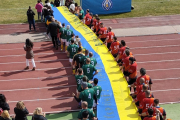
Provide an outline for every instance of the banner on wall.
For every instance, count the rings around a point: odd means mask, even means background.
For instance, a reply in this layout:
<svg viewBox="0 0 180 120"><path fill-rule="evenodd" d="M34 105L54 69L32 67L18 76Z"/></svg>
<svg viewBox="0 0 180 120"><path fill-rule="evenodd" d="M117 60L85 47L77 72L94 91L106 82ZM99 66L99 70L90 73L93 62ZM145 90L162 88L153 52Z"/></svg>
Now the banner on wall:
<svg viewBox="0 0 180 120"><path fill-rule="evenodd" d="M131 10L131 0L81 0L81 5L84 11L87 9L90 9L90 13L91 12L94 14L99 14L101 15L106 14L121 13L130 12Z"/></svg>

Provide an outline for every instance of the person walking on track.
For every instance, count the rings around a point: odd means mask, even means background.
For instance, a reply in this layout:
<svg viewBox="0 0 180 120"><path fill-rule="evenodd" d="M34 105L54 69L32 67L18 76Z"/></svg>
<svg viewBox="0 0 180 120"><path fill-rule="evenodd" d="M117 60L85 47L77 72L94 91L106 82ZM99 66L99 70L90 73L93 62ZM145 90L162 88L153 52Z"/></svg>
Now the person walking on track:
<svg viewBox="0 0 180 120"><path fill-rule="evenodd" d="M36 66L35 64L33 50L32 50L34 45L33 44L30 39L26 39L25 46L24 44L24 49L26 52L26 66L25 70L29 69L29 59L31 59L33 67L32 71L34 71Z"/></svg>

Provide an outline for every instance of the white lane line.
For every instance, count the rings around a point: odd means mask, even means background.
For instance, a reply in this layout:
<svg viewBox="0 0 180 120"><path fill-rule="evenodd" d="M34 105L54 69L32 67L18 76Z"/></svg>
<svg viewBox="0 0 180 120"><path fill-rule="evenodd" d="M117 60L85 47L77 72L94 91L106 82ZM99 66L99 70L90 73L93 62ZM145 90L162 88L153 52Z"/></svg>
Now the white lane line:
<svg viewBox="0 0 180 120"><path fill-rule="evenodd" d="M180 53L180 51L176 51L178 52L168 52L156 53L152 53L140 54L136 54L133 56L142 56L151 55L155 55L168 54L175 54Z"/></svg>
<svg viewBox="0 0 180 120"><path fill-rule="evenodd" d="M171 80L178 80L179 79L180 81L180 77L176 77L178 78L167 78L157 79L153 79L153 81L158 81Z"/></svg>
<svg viewBox="0 0 180 120"><path fill-rule="evenodd" d="M69 60L67 59L59 59L55 60L48 60L36 61L34 62L53 62L60 61ZM14 64L27 63L25 62L9 62L5 63L0 63L1 64ZM31 61L30 60L30 62L31 62Z"/></svg>
<svg viewBox="0 0 180 120"><path fill-rule="evenodd" d="M180 45L167 45L163 46L154 46L142 47L138 47L130 48L131 50L134 49L144 49L153 48L157 48L170 47L176 47L180 46Z"/></svg>
<svg viewBox="0 0 180 120"><path fill-rule="evenodd" d="M7 27L3 28L0 27L0 30L12 30L13 29L17 30L17 28L5 28ZM21 27L23 28L18 28L18 30L22 29L26 29L27 31L27 28L25 28ZM45 27L37 27L36 25L36 28L47 28Z"/></svg>
<svg viewBox="0 0 180 120"><path fill-rule="evenodd" d="M164 69L157 69L147 70L145 70L150 72L153 71L162 71L175 70L180 70L180 68L168 68Z"/></svg>
<svg viewBox="0 0 180 120"><path fill-rule="evenodd" d="M137 41L131 41L125 43L132 43L145 42L150 42L163 41L179 41L180 39L176 38L178 39L161 39L153 40L149 40Z"/></svg>
<svg viewBox="0 0 180 120"><path fill-rule="evenodd" d="M165 62L169 62L180 61L180 59L176 59L172 60L164 60L152 61L139 62L137 62L138 64L149 63L154 63Z"/></svg>
<svg viewBox="0 0 180 120"><path fill-rule="evenodd" d="M180 89L166 89L164 90L156 90L152 91L153 93L156 92L161 92L174 91L179 91Z"/></svg>
<svg viewBox="0 0 180 120"><path fill-rule="evenodd" d="M55 52L53 53L34 53L34 55L50 55L57 54L66 53L64 52ZM14 57L25 56L25 54L20 54L18 55L6 55L0 56L1 57Z"/></svg>
<svg viewBox="0 0 180 120"><path fill-rule="evenodd" d="M48 68L40 69L36 69L36 71L47 70L60 69L69 68L73 68L71 67L61 67L57 68ZM13 70L11 71L0 71L1 72L7 73L11 72L15 72L28 71L32 71L30 70Z"/></svg>
<svg viewBox="0 0 180 120"><path fill-rule="evenodd" d="M61 75L63 76L50 77L44 77L30 78L16 79L0 80L0 82L4 82L17 81L31 80L35 80L40 79L38 80L45 79L51 79L58 78L71 77L75 75Z"/></svg>
<svg viewBox="0 0 180 120"><path fill-rule="evenodd" d="M53 50L53 47L51 46L47 47L33 47L33 49L46 49ZM19 49L23 50L24 49L23 46L23 44L21 48L17 48L7 49L0 49L1 50L15 50ZM13 42L12 44L14 44ZM43 35L42 34L42 36L43 36Z"/></svg>
<svg viewBox="0 0 180 120"><path fill-rule="evenodd" d="M67 86L63 86L49 87L44 87L32 88L20 89L16 89L4 90L0 90L0 92L8 92L21 91L35 90L45 89L49 89L53 88L54 89L61 88L65 88L77 86L78 85L69 85Z"/></svg>
<svg viewBox="0 0 180 120"><path fill-rule="evenodd" d="M168 102L160 103L160 105L169 104L173 104L180 103L180 101L177 101L173 102Z"/></svg>

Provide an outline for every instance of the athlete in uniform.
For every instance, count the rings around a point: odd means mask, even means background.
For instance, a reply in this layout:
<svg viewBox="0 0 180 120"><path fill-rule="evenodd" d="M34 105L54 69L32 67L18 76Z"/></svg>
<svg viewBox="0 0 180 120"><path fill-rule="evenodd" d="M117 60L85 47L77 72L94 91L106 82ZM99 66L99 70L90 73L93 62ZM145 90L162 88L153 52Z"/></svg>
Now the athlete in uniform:
<svg viewBox="0 0 180 120"><path fill-rule="evenodd" d="M66 31L67 29L65 27L65 23L63 23L62 25L62 29L61 27L59 31L60 32L61 36L60 34L61 42L61 51L63 51L64 46L62 46L66 44L67 35L66 37Z"/></svg>
<svg viewBox="0 0 180 120"><path fill-rule="evenodd" d="M90 28L91 28L92 18L92 17L89 12L89 9L87 9L86 12L86 14L84 18L85 22L86 25Z"/></svg>
<svg viewBox="0 0 180 120"><path fill-rule="evenodd" d="M92 83L94 83L94 87L93 88L97 97L97 101L99 101L101 95L102 89L102 87L98 85L98 79L96 78L94 78L94 82ZM97 106L95 102L95 100L93 106L95 108Z"/></svg>
<svg viewBox="0 0 180 120"><path fill-rule="evenodd" d="M107 43L107 48L110 49L111 45L111 44L113 41L114 40L115 40L114 38L115 36L114 32L112 32L112 27L108 27L108 31L106 40L105 40L104 44ZM117 41L117 37L116 40L116 41ZM118 47L119 49L119 46Z"/></svg>
<svg viewBox="0 0 180 120"><path fill-rule="evenodd" d="M96 14L93 19L93 30L95 34L96 32L96 28L98 15Z"/></svg>
<svg viewBox="0 0 180 120"><path fill-rule="evenodd" d="M69 45L67 49L69 56L69 61L72 67L73 67L72 64L73 58L75 54L76 54L78 50L78 46L74 44L74 40L71 40L71 44Z"/></svg>
<svg viewBox="0 0 180 120"><path fill-rule="evenodd" d="M159 110L160 112L160 117L162 120L166 120L166 113L165 109L159 106L159 99L154 99L154 104L155 108ZM155 116L156 116L156 114L152 114ZM154 111L154 113L155 113L155 112Z"/></svg>
<svg viewBox="0 0 180 120"><path fill-rule="evenodd" d="M151 108L148 108L148 116L143 119L144 120L160 120L160 118L159 114L160 114L159 110L155 109L155 111ZM153 116L153 113L156 112L158 114L155 116Z"/></svg>
<svg viewBox="0 0 180 120"><path fill-rule="evenodd" d="M117 37L112 38L115 40L112 42L110 47L109 50L111 50L111 54L112 54L114 58L116 58L118 54L119 46L120 44L118 40L117 42Z"/></svg>
<svg viewBox="0 0 180 120"><path fill-rule="evenodd" d="M93 57L93 53L91 51L89 54L89 58L91 62L90 63L91 65L96 66L97 64L97 60Z"/></svg>
<svg viewBox="0 0 180 120"><path fill-rule="evenodd" d="M101 24L100 19L98 16L96 19L96 35L99 36L100 26L100 22Z"/></svg>
<svg viewBox="0 0 180 120"><path fill-rule="evenodd" d="M81 59L84 55L82 53L82 48L80 46L78 49L78 53L74 55L73 60L73 69L74 67L76 72L77 70L77 69L82 67L83 63L82 65Z"/></svg>
<svg viewBox="0 0 180 120"><path fill-rule="evenodd" d="M77 85L77 94L78 92L79 85L80 87L83 79L83 77L84 77L82 68L79 68L76 73L75 77Z"/></svg>
<svg viewBox="0 0 180 120"><path fill-rule="evenodd" d="M103 43L104 43L107 37L107 28L103 26L103 23L100 23L99 37Z"/></svg>
<svg viewBox="0 0 180 120"><path fill-rule="evenodd" d="M85 50L85 57L84 55L81 59L81 61L83 64L84 66L86 63L86 59L89 58L89 51L87 50Z"/></svg>
<svg viewBox="0 0 180 120"><path fill-rule="evenodd" d="M70 30L70 25L67 25L66 36L67 36L66 43L66 48L65 48L66 50L69 45L73 35L74 35L72 30Z"/></svg>

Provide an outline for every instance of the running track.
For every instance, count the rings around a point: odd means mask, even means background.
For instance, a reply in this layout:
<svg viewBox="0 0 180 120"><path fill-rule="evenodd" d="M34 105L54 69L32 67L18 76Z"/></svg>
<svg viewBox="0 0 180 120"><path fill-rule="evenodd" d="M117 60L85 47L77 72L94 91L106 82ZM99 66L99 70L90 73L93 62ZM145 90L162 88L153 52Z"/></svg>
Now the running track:
<svg viewBox="0 0 180 120"><path fill-rule="evenodd" d="M29 111L32 113L35 108L39 106L46 112L68 111L75 110L77 105L71 96L71 92L75 92L75 80L71 73L72 73L71 69L67 61L65 53L59 51L53 50L51 42L37 42L34 47L35 59L37 67L37 71L24 71L23 69L25 66L25 53L22 48L23 44L22 43L12 44L1 44L0 47L0 77L0 92L5 94L8 100L11 107L11 114L13 113L13 109L17 101L22 100L24 101ZM180 52L180 35L176 34L171 34L169 35L138 36L134 37L126 37L118 38L118 40L124 39L127 43L137 60L138 64L138 70L142 67L147 68L147 74L150 75L153 81L152 91L156 98L159 98L161 103L174 102L180 101L180 97L178 95L180 92L179 84L180 80L180 74L179 76L180 68L180 57L178 56ZM141 18L113 19L109 20L104 20L105 26L111 26L114 28L120 28L141 27L165 25L175 25L179 24L179 14L174 16L147 17ZM28 24L16 24L11 26L11 30L9 29L9 25L0 25L0 34L27 33ZM46 32L44 24L37 24L37 28L38 32Z"/></svg>

